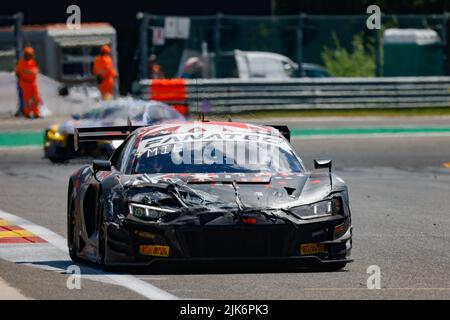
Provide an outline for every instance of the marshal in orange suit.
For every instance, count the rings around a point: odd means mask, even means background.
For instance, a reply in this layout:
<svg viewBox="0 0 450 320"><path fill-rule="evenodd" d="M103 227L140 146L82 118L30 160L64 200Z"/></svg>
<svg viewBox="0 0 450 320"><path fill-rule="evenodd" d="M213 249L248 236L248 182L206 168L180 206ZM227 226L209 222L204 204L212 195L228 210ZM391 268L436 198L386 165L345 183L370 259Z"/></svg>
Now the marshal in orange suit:
<svg viewBox="0 0 450 320"><path fill-rule="evenodd" d="M98 82L98 88L102 96L103 100L109 100L113 95L114 81L117 76L117 72L114 68L112 59L110 54L111 50L108 45L103 45L100 49L100 53L95 59L93 65L93 74L97 76Z"/></svg>
<svg viewBox="0 0 450 320"><path fill-rule="evenodd" d="M24 116L30 118L33 114L35 118L36 117L40 117L39 106L41 102L41 98L39 94L38 86L37 81L37 77L39 70L36 62L34 59L34 51L32 47L25 47L23 53L23 59L21 59L17 62L15 70L19 83L23 99L24 106L23 111Z"/></svg>

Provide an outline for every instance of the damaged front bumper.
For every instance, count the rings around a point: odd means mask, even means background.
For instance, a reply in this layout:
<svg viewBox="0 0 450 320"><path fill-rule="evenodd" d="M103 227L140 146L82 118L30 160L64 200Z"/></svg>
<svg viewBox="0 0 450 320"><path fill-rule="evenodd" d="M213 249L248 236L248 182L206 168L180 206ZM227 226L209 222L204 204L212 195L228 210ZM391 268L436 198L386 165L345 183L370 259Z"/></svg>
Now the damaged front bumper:
<svg viewBox="0 0 450 320"><path fill-rule="evenodd" d="M125 218L118 221L106 222L106 240L105 263L112 266L147 266L154 265L164 262L218 262L225 261L248 262L273 262L277 263L292 262L300 266L316 266L337 263L345 263L352 262L350 256L352 245L352 228L349 224L344 231L336 238L335 228L341 228L345 219L333 217L319 221L310 221L297 225L284 222L247 224L241 220L228 224L216 225L184 224L170 225L172 224L145 223Z"/></svg>

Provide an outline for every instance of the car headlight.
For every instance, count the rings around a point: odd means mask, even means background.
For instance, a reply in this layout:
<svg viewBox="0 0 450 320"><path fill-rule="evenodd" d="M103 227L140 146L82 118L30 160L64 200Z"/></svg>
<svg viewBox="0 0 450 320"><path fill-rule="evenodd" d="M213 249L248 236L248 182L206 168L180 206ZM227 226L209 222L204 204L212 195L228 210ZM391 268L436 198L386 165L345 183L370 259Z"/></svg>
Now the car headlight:
<svg viewBox="0 0 450 320"><path fill-rule="evenodd" d="M313 204L296 207L291 208L290 211L295 215L303 219L310 219L329 216L336 214L341 214L342 210L342 202L341 198L335 198L329 200L318 202Z"/></svg>
<svg viewBox="0 0 450 320"><path fill-rule="evenodd" d="M58 141L64 141L65 139L65 135L61 134L59 131L59 125L53 125L46 131L46 135L49 140Z"/></svg>
<svg viewBox="0 0 450 320"><path fill-rule="evenodd" d="M129 203L128 208L129 206L129 213L138 218L143 219L156 220L169 213L171 213L175 212L174 210L162 208L146 205L134 203Z"/></svg>

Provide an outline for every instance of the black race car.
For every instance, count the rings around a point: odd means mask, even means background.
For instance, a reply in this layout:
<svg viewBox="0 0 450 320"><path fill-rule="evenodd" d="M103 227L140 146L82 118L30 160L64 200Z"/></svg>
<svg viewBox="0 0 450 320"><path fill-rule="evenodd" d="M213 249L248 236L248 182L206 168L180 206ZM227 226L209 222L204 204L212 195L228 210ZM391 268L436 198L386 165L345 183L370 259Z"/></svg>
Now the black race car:
<svg viewBox="0 0 450 320"><path fill-rule="evenodd" d="M44 141L44 156L53 162L64 162L70 159L82 156L104 157L109 158L116 146L116 142L106 141L93 141L82 144L76 151L74 148L74 128L79 126L82 127L95 127L121 125L126 124L130 119L134 124L145 125L151 125L169 121L183 121L184 117L169 105L156 101L147 101L130 98L119 98L113 100L101 102L99 106L81 115L74 115L73 119L57 124L52 125L45 130Z"/></svg>
<svg viewBox="0 0 450 320"><path fill-rule="evenodd" d="M343 180L331 173L331 160L315 160L315 167L327 169L309 173L288 142L289 132L286 126L278 128L231 122L205 122L201 121L143 127L80 128L76 130L76 144L86 141L116 138L125 140L114 152L110 160L94 160L92 165L85 165L71 176L68 185L68 247L71 258L75 261L83 259L105 266L145 266L172 261L291 261L303 266L318 266L327 270L341 269L349 262L352 245L352 227L347 188Z"/></svg>

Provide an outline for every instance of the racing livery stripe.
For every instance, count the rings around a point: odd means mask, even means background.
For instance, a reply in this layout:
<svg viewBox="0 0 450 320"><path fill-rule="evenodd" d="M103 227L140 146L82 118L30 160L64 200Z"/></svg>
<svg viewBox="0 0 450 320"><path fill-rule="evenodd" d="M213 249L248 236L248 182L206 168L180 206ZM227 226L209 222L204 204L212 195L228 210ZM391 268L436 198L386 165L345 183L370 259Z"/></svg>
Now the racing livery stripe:
<svg viewBox="0 0 450 320"><path fill-rule="evenodd" d="M0 238L0 244L13 243L13 244L26 243L28 244L33 243L45 243L46 241L36 236L31 236L29 237L22 237L24 238L16 237L10 237Z"/></svg>
<svg viewBox="0 0 450 320"><path fill-rule="evenodd" d="M32 233L28 231L24 230L4 230L0 229L0 240L1 238L18 237L25 237L32 236Z"/></svg>
<svg viewBox="0 0 450 320"><path fill-rule="evenodd" d="M9 243L45 243L45 240L35 235L31 232L21 227L14 225L10 224L7 220L0 219L0 244Z"/></svg>

